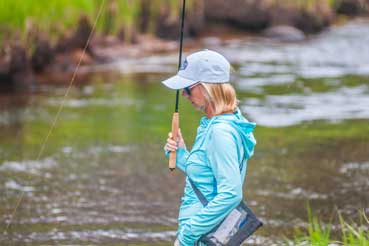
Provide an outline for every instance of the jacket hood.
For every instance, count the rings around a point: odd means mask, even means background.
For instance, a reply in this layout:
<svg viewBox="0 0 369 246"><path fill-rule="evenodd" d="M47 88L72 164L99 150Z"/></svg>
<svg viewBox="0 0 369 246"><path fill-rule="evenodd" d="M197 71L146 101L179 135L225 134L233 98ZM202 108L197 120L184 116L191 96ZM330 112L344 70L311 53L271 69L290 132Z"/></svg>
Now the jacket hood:
<svg viewBox="0 0 369 246"><path fill-rule="evenodd" d="M250 122L244 117L238 108L235 113L231 114L226 114L215 116L210 119L203 117L200 122L200 126L205 127L203 128L208 128L212 125L219 123L225 123L233 126L237 131L240 134L245 152L244 158L249 158L253 155L254 151L254 147L256 144L256 140L252 133L256 126L255 122Z"/></svg>

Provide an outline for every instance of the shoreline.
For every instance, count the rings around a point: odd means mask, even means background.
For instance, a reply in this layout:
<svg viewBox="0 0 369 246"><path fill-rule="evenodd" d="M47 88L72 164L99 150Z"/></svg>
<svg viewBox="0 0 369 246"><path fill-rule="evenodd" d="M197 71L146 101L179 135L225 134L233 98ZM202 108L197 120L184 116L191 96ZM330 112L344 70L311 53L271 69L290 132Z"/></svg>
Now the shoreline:
<svg viewBox="0 0 369 246"><path fill-rule="evenodd" d="M35 51L32 57L29 57L25 49L18 45L14 45L10 52L12 57L0 57L0 89L5 92L14 91L26 91L32 86L36 84L61 84L69 83L71 78L78 63L82 56L85 43L82 40L87 38L90 33L91 27L86 20L81 19L80 23L73 35L63 39L65 47L61 48L63 44L59 42L53 46L45 39L38 39L35 47ZM149 55L162 54L166 54L178 51L178 41L159 38L152 34L142 34L136 33L130 43L125 42L117 36L107 35L95 34L81 61L81 66L76 75L76 83L85 80L91 70L85 68L92 66L108 64L118 59L129 59L142 58ZM231 39L258 39L263 38L272 40L283 43L290 43L303 42L325 31L331 27L344 25L348 22L363 19L368 19L368 17L343 17L335 19L329 27L318 33L305 35L300 39L284 39L290 35L294 36L296 31L289 26L285 25L281 25L282 31L270 34L266 31L262 32L255 32L247 31L222 23L217 23L209 24L207 29L195 37L185 37L185 46L184 50L191 50L206 42L212 43L217 42L221 42Z"/></svg>
<svg viewBox="0 0 369 246"><path fill-rule="evenodd" d="M93 66L104 65L108 65L118 60L125 59L129 60L134 59L141 59L148 56L164 54L178 53L179 45L178 41L160 39L152 35L143 34L137 37L137 43L133 44L128 44L120 43L119 40L109 37L105 40L92 42L91 48L99 59L93 59L86 53L77 76L80 75L97 72L89 68ZM252 41L269 40L276 43L285 44L292 43L290 44L306 42L315 37L332 28L342 26L352 21L369 20L369 17L357 17L334 22L330 27L319 33L307 35L303 40L291 41L281 40L277 38L269 37L262 33L256 33L248 32L224 25L220 30L210 30L202 34L197 37L187 38L185 40L184 52L199 49L200 46L217 44L221 44L231 40L248 40ZM57 76L50 80L49 73L56 72L60 72L60 64L54 63L47 67L44 72L37 75L41 82L46 83L49 79L50 83L63 83L63 81L58 80ZM73 56L75 60L81 56L82 50L75 50L68 55ZM71 69L67 73L73 73L75 66L71 66Z"/></svg>

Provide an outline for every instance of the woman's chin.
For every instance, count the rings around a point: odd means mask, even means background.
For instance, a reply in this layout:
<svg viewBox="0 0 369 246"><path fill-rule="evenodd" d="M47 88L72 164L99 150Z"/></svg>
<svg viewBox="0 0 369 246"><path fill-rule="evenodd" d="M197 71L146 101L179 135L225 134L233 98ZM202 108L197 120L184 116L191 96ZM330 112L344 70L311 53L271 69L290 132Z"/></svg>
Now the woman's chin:
<svg viewBox="0 0 369 246"><path fill-rule="evenodd" d="M205 113L205 108L202 106L196 106L194 105L196 109L197 110Z"/></svg>

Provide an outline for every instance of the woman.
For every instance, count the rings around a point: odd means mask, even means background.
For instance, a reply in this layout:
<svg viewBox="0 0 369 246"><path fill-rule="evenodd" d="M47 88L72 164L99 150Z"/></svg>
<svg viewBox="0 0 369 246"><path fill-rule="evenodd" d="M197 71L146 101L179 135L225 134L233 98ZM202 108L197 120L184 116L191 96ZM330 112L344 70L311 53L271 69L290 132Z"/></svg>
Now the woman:
<svg viewBox="0 0 369 246"><path fill-rule="evenodd" d="M179 212L177 238L175 245L186 246L194 246L203 234L207 233L223 220L226 215L242 201L242 187L245 177L247 161L253 154L254 146L256 142L252 134L255 124L247 121L237 107L237 101L234 88L229 84L230 72L230 64L223 56L216 52L207 50L194 53L187 57L177 75L164 81L163 84L172 89L183 89L183 95L198 109L203 111L206 115L201 119L194 144L190 152L187 149L180 130L177 141L172 140L170 132L165 146L165 150L168 157L170 151L176 151L177 155L176 165L187 175L185 188ZM189 179L191 179L195 185L205 196L209 202L207 206L203 206L192 189Z"/></svg>

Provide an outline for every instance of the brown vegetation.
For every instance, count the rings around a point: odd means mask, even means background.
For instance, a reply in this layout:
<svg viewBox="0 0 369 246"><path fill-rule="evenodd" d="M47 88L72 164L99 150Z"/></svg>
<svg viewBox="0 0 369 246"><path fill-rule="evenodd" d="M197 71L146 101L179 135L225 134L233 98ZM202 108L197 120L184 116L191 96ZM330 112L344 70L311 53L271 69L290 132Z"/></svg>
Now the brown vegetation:
<svg viewBox="0 0 369 246"><path fill-rule="evenodd" d="M334 7L330 6L327 1L314 1L309 5L303 5L295 1L257 0L198 0L191 3L191 9L187 9L185 31L185 37L194 37L204 32L208 26L221 25L229 25L243 30L264 33L271 37L292 41L303 39L305 34L317 33L331 24L337 14L360 15L368 13L369 0L343 0L337 1ZM22 81L21 85L31 85L34 81L34 74L47 73L51 71L70 72L76 65L92 30L91 20L87 16L82 16L75 30L69 31L55 41L39 31L30 21L27 25L27 49L19 44L15 45L9 45L13 40L8 40L8 44L1 48L0 55L0 84L19 84L18 81ZM133 54L135 52L123 47L144 45L142 40L147 40L147 33L151 33L159 39L170 40L178 40L180 20L178 13L174 15L170 5L152 6L158 2L141 0L137 24L130 27L123 25L113 35L108 24L117 26L114 19L117 14L113 4L109 5L104 16L104 30L95 35L90 45L86 46L86 55L81 64L90 64L108 61L114 52L102 53L110 49L99 49L99 47L112 46L120 50L120 55L127 53ZM152 42L158 44L157 48L148 45L139 51L163 51L167 48L161 42Z"/></svg>

